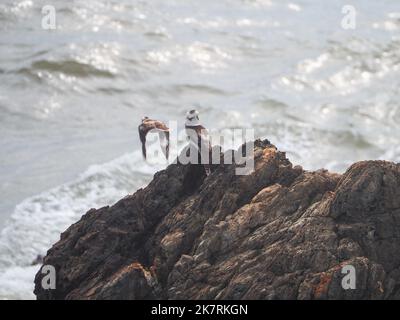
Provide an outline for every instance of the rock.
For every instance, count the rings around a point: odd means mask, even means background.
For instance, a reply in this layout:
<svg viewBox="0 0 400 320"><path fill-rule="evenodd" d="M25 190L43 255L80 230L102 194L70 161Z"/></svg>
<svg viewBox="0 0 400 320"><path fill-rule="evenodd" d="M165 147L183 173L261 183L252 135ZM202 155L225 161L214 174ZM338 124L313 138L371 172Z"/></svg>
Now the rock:
<svg viewBox="0 0 400 320"><path fill-rule="evenodd" d="M255 171L249 175L241 176L235 175L235 165L214 165L210 176L205 177L203 167L196 165L170 165L167 169L157 173L149 185L109 207L91 210L61 235L61 239L47 253L43 260L43 265L54 265L57 273L57 286L55 290L44 290L41 286L42 275L39 271L35 279L35 293L38 299L396 299L400 298L400 176L400 165L383 161L365 161L354 164L342 176L323 170L309 172L298 166L293 167L285 155L267 141L256 140L255 145ZM342 285L344 266L352 265L356 272L356 288L345 290Z"/></svg>

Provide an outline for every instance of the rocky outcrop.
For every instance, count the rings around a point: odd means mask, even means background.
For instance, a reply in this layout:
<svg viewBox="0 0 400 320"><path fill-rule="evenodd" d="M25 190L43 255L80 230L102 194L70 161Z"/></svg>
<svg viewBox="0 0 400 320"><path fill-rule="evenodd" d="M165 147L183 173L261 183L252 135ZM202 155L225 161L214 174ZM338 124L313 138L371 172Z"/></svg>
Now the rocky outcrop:
<svg viewBox="0 0 400 320"><path fill-rule="evenodd" d="M330 173L325 170L309 172L298 166L293 167L285 155L268 142L257 140L255 144L255 170L251 175L235 176L235 165L220 165L212 167L212 174L206 178L202 167L195 165L170 165L167 169L157 173L150 184L112 206L90 211L61 235L61 239L48 252L42 264L53 265L57 272L57 286L55 290L44 290L41 286L42 272L35 277L35 293L38 299L395 299L400 297L400 165L383 161L365 161L354 164L342 175ZM356 273L356 289L345 290L342 286L343 266L354 266Z"/></svg>

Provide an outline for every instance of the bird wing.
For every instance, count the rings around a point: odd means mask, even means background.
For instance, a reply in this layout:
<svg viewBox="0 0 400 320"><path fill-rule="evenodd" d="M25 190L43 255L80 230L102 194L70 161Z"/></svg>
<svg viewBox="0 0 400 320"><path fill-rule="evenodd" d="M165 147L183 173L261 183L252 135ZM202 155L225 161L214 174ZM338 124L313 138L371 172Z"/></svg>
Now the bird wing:
<svg viewBox="0 0 400 320"><path fill-rule="evenodd" d="M209 135L207 129L205 128L201 125L195 127L197 134L200 138L199 145L200 143L201 148L206 148L211 149L211 143L210 145Z"/></svg>
<svg viewBox="0 0 400 320"><path fill-rule="evenodd" d="M145 147L146 137L147 133L154 129L159 131L160 141L162 145L161 146L166 157L168 160L169 154L169 146L170 142L169 135L169 128L162 122L157 120L147 119L139 126L139 133L140 139L142 143L142 152L145 159L146 157L146 145ZM164 145L163 141L165 137L166 138L166 142Z"/></svg>
<svg viewBox="0 0 400 320"><path fill-rule="evenodd" d="M149 130L148 129L145 125L141 124L138 128L140 140L142 145L142 154L145 159L146 159L146 136Z"/></svg>
<svg viewBox="0 0 400 320"><path fill-rule="evenodd" d="M154 129L163 130L161 131L169 130L169 129L162 121L151 119L145 119L142 124L146 126L149 130Z"/></svg>
<svg viewBox="0 0 400 320"><path fill-rule="evenodd" d="M169 152L170 140L170 136L169 131L164 131L163 133L165 134L166 139L165 154L167 160L169 157Z"/></svg>
<svg viewBox="0 0 400 320"><path fill-rule="evenodd" d="M169 129L166 125L166 124L160 121L154 121L154 127L159 130L164 131L169 131Z"/></svg>

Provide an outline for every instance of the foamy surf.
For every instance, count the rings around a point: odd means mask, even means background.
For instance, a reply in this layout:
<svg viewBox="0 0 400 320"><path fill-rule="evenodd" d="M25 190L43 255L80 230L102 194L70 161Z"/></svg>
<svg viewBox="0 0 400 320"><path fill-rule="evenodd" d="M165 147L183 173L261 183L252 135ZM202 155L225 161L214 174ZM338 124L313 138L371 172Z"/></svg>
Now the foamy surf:
<svg viewBox="0 0 400 320"><path fill-rule="evenodd" d="M16 206L15 210L0 235L0 299L34 299L33 288L34 275L38 271L39 265L31 265L38 255L45 255L47 250L59 239L60 234L73 223L79 220L81 216L91 208L96 208L112 204L126 195L132 193L147 183L155 172L161 169L161 165L151 166L142 161L140 151L124 155L110 162L100 165L93 165L75 181L60 186L30 198L26 199Z"/></svg>

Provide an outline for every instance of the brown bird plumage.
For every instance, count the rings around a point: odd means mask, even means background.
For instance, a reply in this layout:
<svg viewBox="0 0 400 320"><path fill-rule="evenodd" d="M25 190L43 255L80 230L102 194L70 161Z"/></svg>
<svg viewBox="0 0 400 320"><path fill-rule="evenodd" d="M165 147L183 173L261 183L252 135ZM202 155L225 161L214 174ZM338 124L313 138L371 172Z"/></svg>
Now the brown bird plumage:
<svg viewBox="0 0 400 320"><path fill-rule="evenodd" d="M148 133L152 130L157 131L159 135L161 147L163 152L168 160L169 154L169 145L170 141L169 136L169 129L163 122L156 120L149 119L148 117L144 117L141 123L138 128L140 140L142 145L142 153L145 160L147 156L146 151L146 137Z"/></svg>

